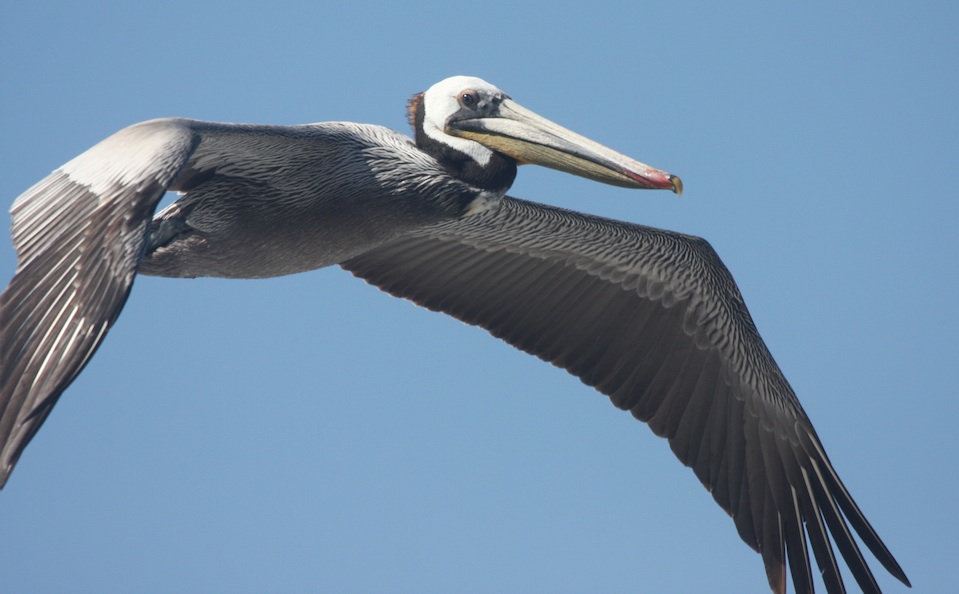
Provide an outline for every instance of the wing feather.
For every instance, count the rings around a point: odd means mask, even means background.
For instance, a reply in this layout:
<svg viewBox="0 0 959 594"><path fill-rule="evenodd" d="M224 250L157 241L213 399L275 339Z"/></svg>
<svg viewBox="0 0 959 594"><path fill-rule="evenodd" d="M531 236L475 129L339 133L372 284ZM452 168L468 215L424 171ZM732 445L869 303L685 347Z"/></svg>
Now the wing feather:
<svg viewBox="0 0 959 594"><path fill-rule="evenodd" d="M4 484L27 443L37 431L61 393L86 364L121 309L132 284L150 217L157 203L190 154L194 144L190 131L169 121L154 121L130 127L112 136L54 172L19 197L12 208L14 245L18 255L18 269L0 300L0 487Z"/></svg>
<svg viewBox="0 0 959 594"><path fill-rule="evenodd" d="M830 594L845 592L829 537L831 533L864 592L879 591L846 523L847 517L875 556L900 580L909 582L841 484L801 406L757 332L734 281L711 247L703 239L599 218L508 198L489 211L408 234L341 264L345 269L386 291L483 328L516 347L570 371L669 440L672 449L732 517L742 540L762 554L770 585L776 593L785 591L787 558L798 592L813 592L808 550L811 545Z"/></svg>

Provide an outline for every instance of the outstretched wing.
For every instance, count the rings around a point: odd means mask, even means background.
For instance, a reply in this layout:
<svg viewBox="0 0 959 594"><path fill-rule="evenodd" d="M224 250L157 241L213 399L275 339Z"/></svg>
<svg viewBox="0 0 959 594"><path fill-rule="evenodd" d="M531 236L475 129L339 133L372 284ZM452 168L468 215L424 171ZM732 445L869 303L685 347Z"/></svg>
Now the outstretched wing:
<svg viewBox="0 0 959 594"><path fill-rule="evenodd" d="M848 527L846 518L878 560L905 584L907 578L843 486L801 406L757 332L734 281L711 247L702 239L506 198L498 208L409 234L341 264L345 269L390 293L479 326L512 345L569 371L667 438L673 450L733 518L742 540L762 554L772 590L785 592L787 556L797 592L813 592L807 536L830 593L845 592L829 539L830 533L863 591L880 591Z"/></svg>
<svg viewBox="0 0 959 594"><path fill-rule="evenodd" d="M188 128L169 121L152 121L125 128L59 168L20 196L12 207L14 245L18 256L18 266L12 281L0 298L0 483L2 488L27 443L40 427L63 390L69 385L89 360L118 315L130 291L154 208L197 144Z"/></svg>

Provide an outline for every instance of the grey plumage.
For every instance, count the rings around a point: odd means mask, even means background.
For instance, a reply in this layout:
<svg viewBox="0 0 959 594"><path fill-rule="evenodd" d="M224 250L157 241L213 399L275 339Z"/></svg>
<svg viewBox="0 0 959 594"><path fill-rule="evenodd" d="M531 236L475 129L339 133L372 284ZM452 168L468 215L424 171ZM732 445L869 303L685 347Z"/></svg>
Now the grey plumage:
<svg viewBox="0 0 959 594"><path fill-rule="evenodd" d="M154 122L156 126L181 126L199 139L196 150L170 190L187 194L155 217L151 240L140 269L143 274L182 277L208 276L252 278L290 274L335 264L408 230L462 214L480 192L451 177L413 145L409 138L383 127L350 123L328 123L298 126L252 126L179 120Z"/></svg>
<svg viewBox="0 0 959 594"><path fill-rule="evenodd" d="M837 510L841 509L875 556L897 577L905 575L839 480L812 426L759 335L729 272L705 239L596 217L505 197L497 209L408 234L343 263L343 267L388 292L484 328L514 346L571 372L666 438L677 457L694 472L722 508L732 515L742 540L762 554L772 581L780 580L786 544L797 592L812 592L811 568L801 522L825 516L830 530L864 592L880 590ZM806 526L830 593L845 591L821 521Z"/></svg>
<svg viewBox="0 0 959 594"><path fill-rule="evenodd" d="M18 198L13 208L13 236L19 259L18 271L0 300L0 487L5 482L24 449L63 392L94 353L125 302L136 273L179 277L212 276L259 278L294 273L337 264L385 291L482 327L512 345L569 371L667 438L673 450L733 518L741 538L762 555L772 590L785 591L787 558L797 592L813 592L810 545L830 593L845 592L829 539L830 534L864 593L880 590L850 531L849 524L884 567L907 585L908 579L843 486L806 415L758 333L731 275L707 242L699 238L554 208L505 196L518 162L533 161L620 185L681 190L679 179L617 154L538 118L483 81L456 77L417 97L410 109L422 145L383 127L348 123L329 123L287 127L222 124L179 119L153 120L124 129L57 170ZM180 191L184 196L150 220L166 191Z"/></svg>

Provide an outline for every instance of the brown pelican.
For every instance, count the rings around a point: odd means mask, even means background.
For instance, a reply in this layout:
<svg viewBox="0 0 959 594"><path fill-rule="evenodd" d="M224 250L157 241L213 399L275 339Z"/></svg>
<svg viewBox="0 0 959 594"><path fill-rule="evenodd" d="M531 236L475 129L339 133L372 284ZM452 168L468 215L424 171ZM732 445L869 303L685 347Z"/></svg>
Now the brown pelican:
<svg viewBox="0 0 959 594"><path fill-rule="evenodd" d="M0 487L62 393L90 359L123 306L137 272L170 277L273 277L337 264L383 290L479 326L516 347L568 370L664 437L733 520L742 540L761 554L772 591L785 592L787 560L797 592L813 592L810 546L830 593L845 592L830 537L864 592L880 592L853 531L887 570L908 586L909 580L844 487L802 407L759 336L732 277L708 243L696 237L587 215L506 197L519 165L532 162L623 187L683 190L679 178L616 153L529 112L492 85L475 78L453 76L412 99L408 109L416 141L382 127L350 123L279 126L224 124L178 119L151 120L123 129L69 162L21 195L12 206L14 242L20 262L0 303ZM153 218L157 204L167 190L184 194Z"/></svg>

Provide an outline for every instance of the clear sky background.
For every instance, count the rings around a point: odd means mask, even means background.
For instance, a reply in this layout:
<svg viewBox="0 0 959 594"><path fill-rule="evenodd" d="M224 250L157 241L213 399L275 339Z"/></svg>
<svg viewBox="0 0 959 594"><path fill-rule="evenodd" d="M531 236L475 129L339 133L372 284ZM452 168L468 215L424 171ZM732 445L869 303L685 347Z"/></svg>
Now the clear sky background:
<svg viewBox="0 0 959 594"><path fill-rule="evenodd" d="M683 177L687 193L632 192L545 170L522 168L511 195L707 237L735 276L764 338L801 399L845 483L921 593L955 588L959 433L956 429L959 316L959 200L954 179L959 151L959 8L955 2L870 3L664 2L398 2L9 2L0 15L0 194L5 205L48 172L126 124L161 116L282 124L348 119L406 130L407 97L452 74L485 77L531 109L604 144ZM91 364L65 395L26 452L0 497L0 589L5 592L766 592L762 564L696 479L648 429L564 372L510 348L479 330L389 297L337 268L266 281L138 279L126 309ZM0 249L0 274L13 275L15 257L6 239ZM907 591L873 563L886 593Z"/></svg>

